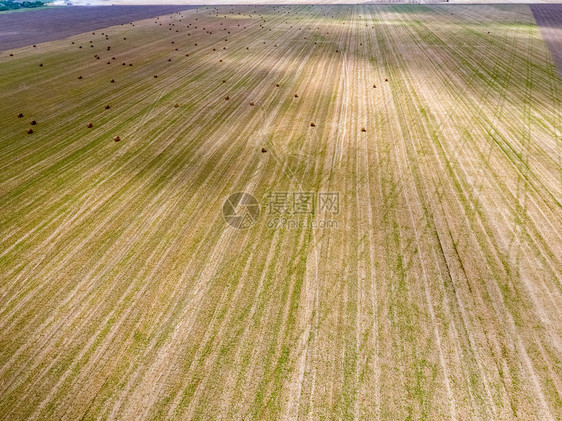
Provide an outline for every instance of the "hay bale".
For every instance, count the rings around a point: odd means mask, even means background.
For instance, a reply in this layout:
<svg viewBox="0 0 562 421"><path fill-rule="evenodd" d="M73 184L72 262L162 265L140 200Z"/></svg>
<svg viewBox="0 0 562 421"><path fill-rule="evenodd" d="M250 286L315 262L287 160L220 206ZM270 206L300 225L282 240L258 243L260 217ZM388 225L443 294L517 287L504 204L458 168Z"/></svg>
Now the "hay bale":
<svg viewBox="0 0 562 421"><path fill-rule="evenodd" d="M298 94L295 94L294 97L297 98L298 98Z"/></svg>
<svg viewBox="0 0 562 421"><path fill-rule="evenodd" d="M276 87L280 87L280 85L278 84L276 84Z"/></svg>
<svg viewBox="0 0 562 421"><path fill-rule="evenodd" d="M84 78L80 75L81 76L78 76L79 81L80 80Z"/></svg>
<svg viewBox="0 0 562 421"><path fill-rule="evenodd" d="M261 152L263 153L267 153L267 150L266 149L262 147Z"/></svg>
<svg viewBox="0 0 562 421"><path fill-rule="evenodd" d="M30 120L30 125L32 125L32 126L37 124L38 123L34 120L32 120L31 122Z"/></svg>
<svg viewBox="0 0 562 421"><path fill-rule="evenodd" d="M93 124L92 123L88 123L87 126L87 128L93 128Z"/></svg>
<svg viewBox="0 0 562 421"><path fill-rule="evenodd" d="M40 62L39 67L43 67L43 63L41 63Z"/></svg>
<svg viewBox="0 0 562 421"><path fill-rule="evenodd" d="M27 134L33 134L34 132L31 128L27 130Z"/></svg>
<svg viewBox="0 0 562 421"><path fill-rule="evenodd" d="M388 82L388 80L389 79L385 78L385 82Z"/></svg>
<svg viewBox="0 0 562 421"><path fill-rule="evenodd" d="M117 136L112 139L116 142L119 142L121 140L119 136Z"/></svg>
<svg viewBox="0 0 562 421"><path fill-rule="evenodd" d="M316 127L316 126L314 122L311 122L310 125L310 127Z"/></svg>
<svg viewBox="0 0 562 421"><path fill-rule="evenodd" d="M175 103L174 107L177 108L179 107L179 103Z"/></svg>
<svg viewBox="0 0 562 421"><path fill-rule="evenodd" d="M376 84L373 84L373 88L376 88Z"/></svg>
<svg viewBox="0 0 562 421"><path fill-rule="evenodd" d="M113 79L111 79L110 83L115 83L115 80Z"/></svg>
<svg viewBox="0 0 562 421"><path fill-rule="evenodd" d="M157 78L158 76L159 75L154 75L154 78Z"/></svg>
<svg viewBox="0 0 562 421"><path fill-rule="evenodd" d="M362 129L361 127L361 132L366 132L367 131L365 127L363 127Z"/></svg>
<svg viewBox="0 0 562 421"><path fill-rule="evenodd" d="M19 118L21 118L25 116L21 113L20 113L16 116Z"/></svg>
<svg viewBox="0 0 562 421"><path fill-rule="evenodd" d="M249 104L250 106L254 106L256 104L254 102L250 102Z"/></svg>
<svg viewBox="0 0 562 421"><path fill-rule="evenodd" d="M225 100L229 100L230 98L231 97L227 96L226 95Z"/></svg>

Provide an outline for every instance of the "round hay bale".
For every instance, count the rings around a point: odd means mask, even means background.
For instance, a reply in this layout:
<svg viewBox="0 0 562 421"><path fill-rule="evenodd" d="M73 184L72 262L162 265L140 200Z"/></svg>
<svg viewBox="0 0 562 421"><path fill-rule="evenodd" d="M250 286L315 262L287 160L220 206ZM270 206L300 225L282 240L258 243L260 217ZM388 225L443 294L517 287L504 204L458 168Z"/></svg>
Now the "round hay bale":
<svg viewBox="0 0 562 421"><path fill-rule="evenodd" d="M41 63L40 62L39 67L43 67L43 63Z"/></svg>
<svg viewBox="0 0 562 421"><path fill-rule="evenodd" d="M254 102L250 102L249 104L250 106L254 106L256 104Z"/></svg>
<svg viewBox="0 0 562 421"><path fill-rule="evenodd" d="M175 103L174 107L177 108L179 107L179 103Z"/></svg>
<svg viewBox="0 0 562 421"><path fill-rule="evenodd" d="M158 76L159 75L154 75L154 78L157 78Z"/></svg>
<svg viewBox="0 0 562 421"><path fill-rule="evenodd" d="M261 150L262 153L267 153L267 150L266 149L262 147Z"/></svg>
<svg viewBox="0 0 562 421"><path fill-rule="evenodd" d="M110 105L109 104L105 106L105 108L106 110L110 109Z"/></svg>
<svg viewBox="0 0 562 421"><path fill-rule="evenodd" d="M373 84L373 88L376 88L376 84Z"/></svg>
<svg viewBox="0 0 562 421"><path fill-rule="evenodd" d="M112 139L116 142L119 142L121 140L119 136L117 136Z"/></svg>
<svg viewBox="0 0 562 421"><path fill-rule="evenodd" d="M310 125L310 127L316 127L316 126L314 122L311 122Z"/></svg>
<svg viewBox="0 0 562 421"><path fill-rule="evenodd" d="M31 128L27 130L27 134L33 134L34 132Z"/></svg>
<svg viewBox="0 0 562 421"><path fill-rule="evenodd" d="M87 128L93 128L93 124L92 123L88 123L87 126Z"/></svg>
<svg viewBox="0 0 562 421"><path fill-rule="evenodd" d="M389 79L385 78L385 82L388 82L388 80Z"/></svg>
<svg viewBox="0 0 562 421"><path fill-rule="evenodd" d="M361 127L361 132L366 132L367 131L365 127L363 127L362 129Z"/></svg>
<svg viewBox="0 0 562 421"><path fill-rule="evenodd" d="M109 82L111 83L115 83L115 80L113 79Z"/></svg>
<svg viewBox="0 0 562 421"><path fill-rule="evenodd" d="M38 123L34 120L32 120L31 122L30 120L30 125L32 125L32 126L37 124Z"/></svg>
<svg viewBox="0 0 562 421"><path fill-rule="evenodd" d="M294 97L297 98L298 98L298 94L295 94Z"/></svg>
<svg viewBox="0 0 562 421"><path fill-rule="evenodd" d="M226 95L225 100L229 100L230 98L231 97L227 96Z"/></svg>
<svg viewBox="0 0 562 421"><path fill-rule="evenodd" d="M17 117L20 118L24 117L25 116L21 113L18 113Z"/></svg>
<svg viewBox="0 0 562 421"><path fill-rule="evenodd" d="M80 75L81 76L78 76L79 81L80 80L84 78Z"/></svg>

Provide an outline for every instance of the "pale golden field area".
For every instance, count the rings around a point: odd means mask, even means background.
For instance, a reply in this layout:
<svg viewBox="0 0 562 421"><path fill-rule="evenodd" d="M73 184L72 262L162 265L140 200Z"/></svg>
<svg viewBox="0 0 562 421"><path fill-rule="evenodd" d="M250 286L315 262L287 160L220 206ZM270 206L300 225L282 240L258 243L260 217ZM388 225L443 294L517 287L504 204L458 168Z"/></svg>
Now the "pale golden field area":
<svg viewBox="0 0 562 421"><path fill-rule="evenodd" d="M5 420L217 420L314 420L321 419L396 420L562 420L562 81L529 5L369 5L257 6L205 6L0 52L0 419ZM254 195L254 205L226 200L236 191ZM243 215L244 227L232 227L232 215ZM555 23L544 32L558 37Z"/></svg>

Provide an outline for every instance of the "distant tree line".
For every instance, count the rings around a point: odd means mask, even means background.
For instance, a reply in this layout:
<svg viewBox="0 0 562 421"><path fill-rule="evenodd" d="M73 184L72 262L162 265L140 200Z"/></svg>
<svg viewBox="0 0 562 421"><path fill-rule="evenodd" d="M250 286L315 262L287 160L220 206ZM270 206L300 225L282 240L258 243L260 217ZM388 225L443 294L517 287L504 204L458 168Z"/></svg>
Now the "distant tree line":
<svg viewBox="0 0 562 421"><path fill-rule="evenodd" d="M45 4L41 1L28 1L18 2L10 0L0 0L0 11L12 10L24 8L30 8L41 7Z"/></svg>

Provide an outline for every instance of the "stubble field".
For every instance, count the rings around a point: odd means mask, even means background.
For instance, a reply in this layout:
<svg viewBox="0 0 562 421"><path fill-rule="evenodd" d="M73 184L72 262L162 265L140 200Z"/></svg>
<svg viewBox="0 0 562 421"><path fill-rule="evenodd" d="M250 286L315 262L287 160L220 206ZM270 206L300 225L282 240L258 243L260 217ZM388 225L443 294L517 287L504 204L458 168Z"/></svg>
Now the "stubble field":
<svg viewBox="0 0 562 421"><path fill-rule="evenodd" d="M562 196L560 78L528 6L363 6L244 6L194 9L0 53L0 419L9 419L509 419L562 419ZM339 212L316 208L314 214L279 213L267 199L303 192L339 194ZM228 226L222 214L224 200L233 192L254 194L262 208L256 223L244 231ZM282 216L299 224L272 226L272 218Z"/></svg>

